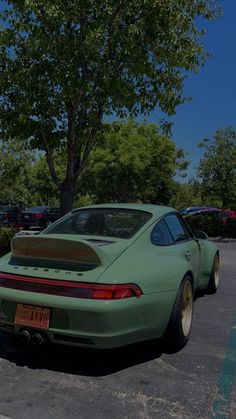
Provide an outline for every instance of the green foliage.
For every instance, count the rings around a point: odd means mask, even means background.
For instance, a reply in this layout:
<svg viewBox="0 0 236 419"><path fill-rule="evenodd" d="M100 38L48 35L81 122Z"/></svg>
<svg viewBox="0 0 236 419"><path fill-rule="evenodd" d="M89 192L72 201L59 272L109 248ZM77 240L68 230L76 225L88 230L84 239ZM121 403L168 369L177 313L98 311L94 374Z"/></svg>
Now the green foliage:
<svg viewBox="0 0 236 419"><path fill-rule="evenodd" d="M33 153L20 148L20 144L12 141L8 143L1 143L0 148L0 202L6 203L17 204L23 208L36 205L58 204L58 191L51 179L47 164L43 156L38 157ZM63 167L63 161L57 157L58 173Z"/></svg>
<svg viewBox="0 0 236 419"><path fill-rule="evenodd" d="M29 186L31 193L32 198L31 205L58 205L59 201L59 194L58 190L56 186L53 182L51 178L50 174L46 160L44 156L39 156L41 157L37 159L32 167L32 171L31 180ZM63 160L59 154L55 160L58 173L63 170Z"/></svg>
<svg viewBox="0 0 236 419"><path fill-rule="evenodd" d="M200 193L197 188L193 185L189 183L181 183L175 182L173 193L172 193L170 201L170 206L171 206L179 210L191 206L197 206L202 205L202 201Z"/></svg>
<svg viewBox="0 0 236 419"><path fill-rule="evenodd" d="M0 202L9 203L14 203L24 207L32 202L32 196L29 187L32 175L32 167L34 159L33 153L23 149L18 143L10 141L12 142L0 144Z"/></svg>
<svg viewBox="0 0 236 419"><path fill-rule="evenodd" d="M193 232L197 230L201 230L205 232L209 237L223 237L236 238L236 219L228 218L225 220L212 216L213 217L199 216L189 216L185 217L185 221L189 224Z"/></svg>
<svg viewBox="0 0 236 419"><path fill-rule="evenodd" d="M3 227L1 228L0 226L0 253L4 252L4 251L8 250L8 249L10 245L11 240L16 233L16 230L12 228L7 228Z"/></svg>
<svg viewBox="0 0 236 419"><path fill-rule="evenodd" d="M144 0L110 1L102 2L97 0L77 1L60 0L53 2L46 0L8 0L1 13L0 52L1 71L0 88L0 115L2 139L16 138L30 146L45 152L52 179L61 195L62 203L62 211L67 211L72 205L75 185L78 177L85 168L90 152L104 129L103 120L104 116L114 114L123 117L140 113L147 113L157 106L168 114L173 114L177 105L183 102L182 92L184 79L188 71L198 71L206 58L202 41L204 33L195 23L196 18L212 19L218 14L214 0L196 0L192 2L188 0ZM65 153L66 169L63 179L58 175L54 156L62 147Z"/></svg>
<svg viewBox="0 0 236 419"><path fill-rule="evenodd" d="M236 238L236 219L232 218L228 218L226 223L224 227L224 236L229 237L231 237Z"/></svg>
<svg viewBox="0 0 236 419"><path fill-rule="evenodd" d="M136 202L138 201L150 203L168 203L174 188L173 178L178 171L179 174L184 172L188 164L184 158L184 152L177 149L174 142L160 134L158 128L155 124L138 123L130 119L127 123L118 123L112 124L103 141L97 145L90 157L89 164L82 175L78 190L91 196L95 202Z"/></svg>
<svg viewBox="0 0 236 419"><path fill-rule="evenodd" d="M92 205L94 204L94 202L92 198L89 194L85 194L87 195L76 195L75 197L74 204L74 208L77 208Z"/></svg>
<svg viewBox="0 0 236 419"><path fill-rule="evenodd" d="M236 206L236 132L230 128L218 130L212 140L205 140L199 145L205 149L203 158L201 160L198 168L199 186L204 201L210 201L213 205L217 200L223 208Z"/></svg>

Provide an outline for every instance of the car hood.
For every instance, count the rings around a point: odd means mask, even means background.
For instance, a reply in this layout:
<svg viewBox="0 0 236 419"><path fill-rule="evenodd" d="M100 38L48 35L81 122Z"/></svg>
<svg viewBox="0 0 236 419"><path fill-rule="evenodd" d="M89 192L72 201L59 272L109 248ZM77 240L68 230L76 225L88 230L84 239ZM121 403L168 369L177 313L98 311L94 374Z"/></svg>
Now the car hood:
<svg viewBox="0 0 236 419"><path fill-rule="evenodd" d="M104 271L129 247L132 241L125 239L102 238L85 236L69 235L42 235L33 236L15 236L12 241L12 252L0 260L0 271L19 275L48 278L75 280L81 281L96 282Z"/></svg>

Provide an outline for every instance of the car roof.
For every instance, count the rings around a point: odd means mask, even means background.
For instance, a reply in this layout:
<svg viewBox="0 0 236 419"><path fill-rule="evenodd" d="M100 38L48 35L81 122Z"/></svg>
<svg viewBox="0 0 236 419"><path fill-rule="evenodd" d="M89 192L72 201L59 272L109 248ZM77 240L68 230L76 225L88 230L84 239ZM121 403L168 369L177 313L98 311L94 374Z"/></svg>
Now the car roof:
<svg viewBox="0 0 236 419"><path fill-rule="evenodd" d="M158 218L163 215L172 212L176 212L175 208L160 205L142 204L134 204L120 203L118 204L101 204L83 207L78 208L73 210L72 212L74 212L87 209L117 209L121 210L124 209L128 210L145 211L151 213L154 217Z"/></svg>

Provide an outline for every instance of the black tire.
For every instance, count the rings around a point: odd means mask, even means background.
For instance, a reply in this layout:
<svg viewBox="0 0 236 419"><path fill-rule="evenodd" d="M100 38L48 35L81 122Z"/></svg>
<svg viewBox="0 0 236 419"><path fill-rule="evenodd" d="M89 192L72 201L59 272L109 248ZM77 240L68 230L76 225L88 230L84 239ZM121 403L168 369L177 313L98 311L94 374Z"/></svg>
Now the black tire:
<svg viewBox="0 0 236 419"><path fill-rule="evenodd" d="M186 275L183 280L179 289L175 302L169 323L165 335L165 340L166 344L170 350L178 351L182 349L186 344L188 342L191 330L193 314L193 293L192 278L188 275Z"/></svg>
<svg viewBox="0 0 236 419"><path fill-rule="evenodd" d="M214 258L214 260L212 266L211 272L207 288L207 293L209 294L213 294L217 292L219 281L219 254L217 253Z"/></svg>

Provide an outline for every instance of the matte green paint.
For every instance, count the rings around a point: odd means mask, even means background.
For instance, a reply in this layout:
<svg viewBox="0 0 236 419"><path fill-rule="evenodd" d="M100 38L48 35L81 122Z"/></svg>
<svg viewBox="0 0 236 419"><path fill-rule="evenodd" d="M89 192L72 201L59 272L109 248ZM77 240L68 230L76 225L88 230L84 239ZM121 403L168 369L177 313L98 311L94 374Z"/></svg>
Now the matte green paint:
<svg viewBox="0 0 236 419"><path fill-rule="evenodd" d="M88 236L40 234L38 237L18 238L12 239L19 243L31 243L33 247L39 245L42 239L61 241L70 245L74 242L84 244L95 252L101 262L99 266L92 266L90 270L84 271L75 271L74 267L68 270L68 265L63 269L58 269L57 265L50 268L45 260L24 257L24 265L18 263L11 264L13 255L9 254L0 259L0 271L3 272L36 277L84 282L110 283L135 283L142 289L143 295L139 298L134 297L130 298L110 301L73 298L21 291L0 287L0 327L9 325L14 327L14 332L18 333L23 328L13 324L17 302L51 308L51 316L50 327L47 333L52 342L74 345L90 346L90 343L68 342L55 340L55 335L60 335L89 339L95 347L106 348L120 346L142 340L159 337L164 334L169 321L178 290L185 275L190 272L194 280L194 289L208 287L209 275L205 277L204 272L210 271L217 248L214 244L207 241L197 241L193 239L167 246L157 246L151 243L150 235L155 223L166 214L176 211L168 207L148 205L111 204L95 206L101 208L123 208L141 210L150 212L152 216L148 222L130 239L110 238L111 244L100 247L85 240L94 237ZM186 255L187 250L191 250L191 258L187 260Z"/></svg>

